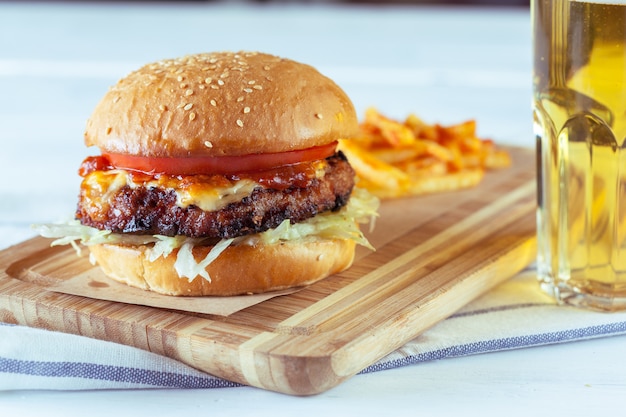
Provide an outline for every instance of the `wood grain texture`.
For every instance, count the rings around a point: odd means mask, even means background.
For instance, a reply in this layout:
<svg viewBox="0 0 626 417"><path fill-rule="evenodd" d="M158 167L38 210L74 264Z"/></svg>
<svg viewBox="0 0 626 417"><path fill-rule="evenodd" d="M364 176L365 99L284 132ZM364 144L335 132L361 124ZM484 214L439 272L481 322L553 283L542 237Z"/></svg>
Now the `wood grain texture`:
<svg viewBox="0 0 626 417"><path fill-rule="evenodd" d="M225 317L195 314L86 298L47 291L46 286L78 274L97 274L101 272L68 247L49 247L49 239L35 238L0 252L0 321L76 334L137 347L179 360L199 369L235 382L294 395L310 395L330 389L404 344L496 285L521 270L535 259L535 171L533 151L514 148L512 168L488 174L477 188L452 193L388 201L383 204L376 228L369 237L377 251L359 250L355 263L349 270L312 285L297 293L275 298Z"/></svg>

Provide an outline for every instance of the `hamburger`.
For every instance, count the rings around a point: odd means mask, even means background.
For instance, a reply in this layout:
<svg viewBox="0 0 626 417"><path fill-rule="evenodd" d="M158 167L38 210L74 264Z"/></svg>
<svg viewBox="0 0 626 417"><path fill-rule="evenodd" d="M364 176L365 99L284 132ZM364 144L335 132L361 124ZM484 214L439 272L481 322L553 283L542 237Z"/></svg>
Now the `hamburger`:
<svg viewBox="0 0 626 417"><path fill-rule="evenodd" d="M107 91L87 121L84 137L86 146L99 148L100 153L86 158L78 171L82 178L75 217L70 223L44 226L41 235L58 238L52 244L84 244L89 248L91 260L110 278L134 287L175 296L235 295L264 292L307 285L348 268L353 261L356 243L371 247L357 225L375 215L377 200L355 187L355 173L344 155L336 150L338 142L358 134L358 122L352 102L338 85L311 66L269 54L253 52L222 52L191 55L150 63L125 76Z"/></svg>

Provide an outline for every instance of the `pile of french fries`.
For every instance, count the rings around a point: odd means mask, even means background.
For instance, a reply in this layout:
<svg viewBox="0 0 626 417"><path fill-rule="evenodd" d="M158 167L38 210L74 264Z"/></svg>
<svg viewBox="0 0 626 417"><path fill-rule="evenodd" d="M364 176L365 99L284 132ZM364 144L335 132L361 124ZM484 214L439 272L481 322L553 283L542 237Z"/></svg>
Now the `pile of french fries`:
<svg viewBox="0 0 626 417"><path fill-rule="evenodd" d="M418 195L469 188L478 184L483 177L486 170L504 168L511 164L510 155L505 151L495 147L493 141L476 137L476 122L472 120L450 126L442 126L438 124L427 124L414 114L409 115L404 122L396 121L382 115L374 108L369 108L361 125L361 133L358 138L340 141L339 149L343 151L356 172L358 186L365 188L378 197L384 199Z"/></svg>

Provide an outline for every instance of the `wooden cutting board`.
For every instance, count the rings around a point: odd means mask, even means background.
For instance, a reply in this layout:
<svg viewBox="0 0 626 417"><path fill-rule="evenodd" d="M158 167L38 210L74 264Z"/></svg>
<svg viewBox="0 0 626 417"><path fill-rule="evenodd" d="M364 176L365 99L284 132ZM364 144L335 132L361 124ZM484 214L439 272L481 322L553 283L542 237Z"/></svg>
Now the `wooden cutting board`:
<svg viewBox="0 0 626 417"><path fill-rule="evenodd" d="M511 168L489 173L480 185L473 189L423 197L384 201L374 232L368 236L377 251L359 250L353 267L296 293L271 299L228 316L204 315L87 298L49 291L46 286L94 268L69 247L49 247L50 240L34 238L0 252L0 321L76 334L137 347L176 359L212 374L232 381L289 394L306 395L325 391L349 378L452 314L467 303L521 270L535 259L535 171L534 152L528 149L510 148L514 163Z"/></svg>

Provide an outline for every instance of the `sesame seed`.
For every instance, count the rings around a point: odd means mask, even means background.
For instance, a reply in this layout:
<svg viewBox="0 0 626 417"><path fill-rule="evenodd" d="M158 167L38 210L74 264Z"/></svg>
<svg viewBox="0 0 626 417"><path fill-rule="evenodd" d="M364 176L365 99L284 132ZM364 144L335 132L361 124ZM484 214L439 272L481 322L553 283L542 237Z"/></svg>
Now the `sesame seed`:
<svg viewBox="0 0 626 417"><path fill-rule="evenodd" d="M247 93L251 93L253 90L249 88L246 88L242 90Z"/></svg>
<svg viewBox="0 0 626 417"><path fill-rule="evenodd" d="M250 112L250 107L245 107L243 110L243 112L247 114L248 113Z"/></svg>
<svg viewBox="0 0 626 417"><path fill-rule="evenodd" d="M196 114L193 112L192 111L189 115L189 120L191 121L195 119L196 118Z"/></svg>
<svg viewBox="0 0 626 417"><path fill-rule="evenodd" d="M193 106L193 103L189 103L187 104L183 107L185 111L186 110L190 110Z"/></svg>
<svg viewBox="0 0 626 417"><path fill-rule="evenodd" d="M187 89L185 92L185 96L189 96L193 95L193 90L191 89Z"/></svg>
<svg viewBox="0 0 626 417"><path fill-rule="evenodd" d="M213 144L209 141L205 141L204 144L206 147L211 148L213 147Z"/></svg>
<svg viewBox="0 0 626 417"><path fill-rule="evenodd" d="M225 72L221 74L220 77L221 78L227 78L229 76L229 72Z"/></svg>
<svg viewBox="0 0 626 417"><path fill-rule="evenodd" d="M221 79L219 79L218 82L219 85L222 86L224 85L224 81Z"/></svg>
<svg viewBox="0 0 626 417"><path fill-rule="evenodd" d="M261 90L262 88L262 86L260 85L254 85L253 88L257 90Z"/></svg>
<svg viewBox="0 0 626 417"><path fill-rule="evenodd" d="M159 110L164 111L168 110L167 109L167 106L166 106L162 104L160 105L159 106Z"/></svg>
<svg viewBox="0 0 626 417"><path fill-rule="evenodd" d="M212 83L211 88L216 90L220 88L216 85L213 85Z"/></svg>
<svg viewBox="0 0 626 417"><path fill-rule="evenodd" d="M179 75L177 78L178 81L180 82L184 79L182 75Z"/></svg>
<svg viewBox="0 0 626 417"><path fill-rule="evenodd" d="M216 105L217 107L217 104L215 100L213 98L211 101L210 99L210 104L215 107Z"/></svg>
<svg viewBox="0 0 626 417"><path fill-rule="evenodd" d="M187 87L187 84L186 83L182 83L178 86L182 89L183 89Z"/></svg>
<svg viewBox="0 0 626 417"><path fill-rule="evenodd" d="M242 102L244 99L244 97L243 96L239 96L236 101L238 102Z"/></svg>
<svg viewBox="0 0 626 417"><path fill-rule="evenodd" d="M251 80L247 82L249 83L247 84L251 85L255 84L256 81L255 80Z"/></svg>
<svg viewBox="0 0 626 417"><path fill-rule="evenodd" d="M315 116L316 118L321 119L323 118L323 115L319 113L316 113Z"/></svg>
<svg viewBox="0 0 626 417"><path fill-rule="evenodd" d="M204 81L206 84L210 84L212 81L212 77L208 77L207 78L206 77Z"/></svg>
<svg viewBox="0 0 626 417"><path fill-rule="evenodd" d="M243 120L242 122L239 118L236 122L236 123L239 127L243 127Z"/></svg>
<svg viewBox="0 0 626 417"><path fill-rule="evenodd" d="M115 103L117 103L121 98L120 96L116 96L113 101Z"/></svg>

